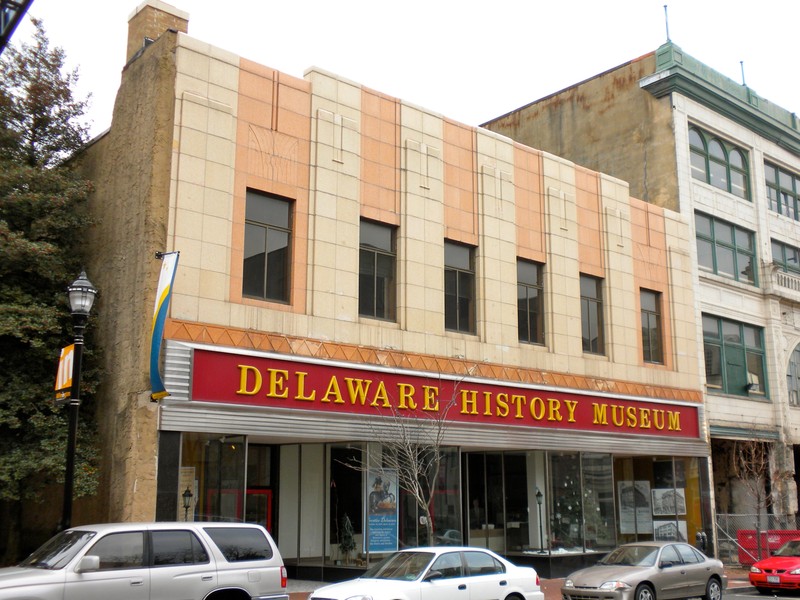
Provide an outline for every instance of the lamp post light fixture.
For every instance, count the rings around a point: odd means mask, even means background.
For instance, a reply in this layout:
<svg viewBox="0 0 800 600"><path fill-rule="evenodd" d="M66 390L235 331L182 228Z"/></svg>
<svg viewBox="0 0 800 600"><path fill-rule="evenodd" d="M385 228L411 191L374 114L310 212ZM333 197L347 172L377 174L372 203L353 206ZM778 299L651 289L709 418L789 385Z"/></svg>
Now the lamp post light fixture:
<svg viewBox="0 0 800 600"><path fill-rule="evenodd" d="M191 506L193 495L192 491L187 487L185 491L182 494L184 513L184 521L188 521L188 512Z"/></svg>
<svg viewBox="0 0 800 600"><path fill-rule="evenodd" d="M538 512L539 531L540 545L540 550L544 553L543 536L542 511L543 495L541 491L537 487L537 491L535 496L537 504Z"/></svg>
<svg viewBox="0 0 800 600"><path fill-rule="evenodd" d="M67 289L73 321L74 337L74 348L71 391L68 406L68 433L66 453L66 461L62 518L59 530L65 530L71 526L74 483L75 459L78 424L78 414L80 403L80 393L82 358L84 342L84 333L88 318L98 291L87 278L83 269L78 277Z"/></svg>

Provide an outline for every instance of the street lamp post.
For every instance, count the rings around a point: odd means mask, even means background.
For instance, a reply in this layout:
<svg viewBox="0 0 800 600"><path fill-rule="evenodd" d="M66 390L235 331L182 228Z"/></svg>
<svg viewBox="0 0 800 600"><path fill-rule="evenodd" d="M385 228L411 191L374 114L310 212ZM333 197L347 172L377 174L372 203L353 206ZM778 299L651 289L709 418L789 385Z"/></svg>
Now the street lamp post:
<svg viewBox="0 0 800 600"><path fill-rule="evenodd" d="M74 483L75 458L78 426L78 414L81 401L80 394L82 359L84 340L84 332L92 306L98 291L86 277L86 273L82 270L80 276L67 288L73 322L74 334L74 348L71 392L68 407L68 430L62 520L59 529L64 530L71 526Z"/></svg>
<svg viewBox="0 0 800 600"><path fill-rule="evenodd" d="M538 488L535 496L537 504L538 512L539 533L540 543L540 550L544 553L543 536L542 511L543 494Z"/></svg>

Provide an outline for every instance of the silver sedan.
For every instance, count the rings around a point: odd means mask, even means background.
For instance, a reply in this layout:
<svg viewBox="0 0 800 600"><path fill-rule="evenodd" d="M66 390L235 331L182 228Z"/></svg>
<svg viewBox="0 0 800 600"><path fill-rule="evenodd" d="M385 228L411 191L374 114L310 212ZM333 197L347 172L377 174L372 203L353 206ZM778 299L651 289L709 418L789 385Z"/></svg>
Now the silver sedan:
<svg viewBox="0 0 800 600"><path fill-rule="evenodd" d="M722 591L728 584L721 561L706 556L688 544L679 542L640 542L623 545L612 551L594 566L574 572L566 578L561 589L563 600L660 600L702 597L706 600L721 600Z"/></svg>

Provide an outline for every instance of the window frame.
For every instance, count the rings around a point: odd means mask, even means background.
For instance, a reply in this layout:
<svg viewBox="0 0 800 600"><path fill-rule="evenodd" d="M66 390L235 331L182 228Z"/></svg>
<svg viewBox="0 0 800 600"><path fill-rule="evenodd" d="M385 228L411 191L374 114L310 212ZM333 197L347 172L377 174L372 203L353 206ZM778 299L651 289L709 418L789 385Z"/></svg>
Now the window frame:
<svg viewBox="0 0 800 600"><path fill-rule="evenodd" d="M642 353L643 362L650 364L664 364L664 336L662 312L663 293L645 288L640 288L640 320L642 339ZM645 306L644 295L653 296L653 307ZM652 339L655 329L657 340Z"/></svg>
<svg viewBox="0 0 800 600"><path fill-rule="evenodd" d="M472 334L476 334L476 284L475 261L475 247L445 239L444 246L444 314L445 330L454 332ZM463 253L467 253L465 262Z"/></svg>
<svg viewBox="0 0 800 600"><path fill-rule="evenodd" d="M695 211L695 228L696 246L699 270L717 275L744 284L759 287L758 274L758 263L756 253L756 237L754 232L709 214ZM745 275L747 267L740 269L739 264L743 256L749 258L749 265L752 272L752 277L749 281ZM726 254L730 255L732 273L728 273L720 266L721 260ZM729 241L717 232L724 232L726 227L730 230ZM711 265L706 264L703 259L707 254L711 257ZM741 244L741 235L745 235L748 242L747 246ZM708 222L708 227L700 227L700 222ZM707 247L708 251L704 252L702 247Z"/></svg>
<svg viewBox="0 0 800 600"><path fill-rule="evenodd" d="M519 342L528 344L543 345L545 333L544 306L544 286L543 281L544 265L538 262L517 258L517 294L518 338ZM535 280L527 279L525 273L531 269L535 270Z"/></svg>
<svg viewBox="0 0 800 600"><path fill-rule="evenodd" d="M772 261L780 270L794 275L800 277L800 248L791 245L773 238L771 241L771 247ZM795 262L787 259L787 251L792 251L796 258ZM776 249L780 251L780 256L776 258ZM794 264L789 263L794 262Z"/></svg>
<svg viewBox="0 0 800 600"><path fill-rule="evenodd" d="M397 250L396 227L382 223L361 218L359 232L359 273L358 304L359 316L389 321L395 321L397 312ZM381 246L377 236L370 236L366 239L367 229L377 233L388 233L389 237L388 243ZM391 262L391 277L381 279L382 272L381 263ZM364 260L366 255L371 255L370 270ZM365 286L371 290L371 298L367 299ZM368 277L371 281L369 285L365 282Z"/></svg>
<svg viewBox="0 0 800 600"><path fill-rule="evenodd" d="M706 387L717 390L721 393L743 397L768 397L766 353L763 327L703 313L702 318ZM709 365L709 357L717 357L716 364ZM719 379L719 383L709 383L712 376ZM709 367L718 367L719 373L712 372ZM744 372L744 379L734 377ZM759 368L750 370L755 366Z"/></svg>
<svg viewBox="0 0 800 600"><path fill-rule="evenodd" d="M765 160L764 164L765 174L765 183L769 207L771 211L796 221L800 220L800 176L785 169L776 164ZM791 184L791 188L784 186L784 176Z"/></svg>
<svg viewBox="0 0 800 600"><path fill-rule="evenodd" d="M247 188L245 202L245 210L242 275L242 298L289 304L290 300L291 278L291 268L294 216L294 202L287 198ZM259 231L263 236L263 264L260 269L261 277L261 293L254 293L248 288L250 267L246 261L258 255L248 256L250 246L254 246L254 242L259 241L253 238L249 231ZM255 203L257 199L263 199L274 207L281 203L279 211L286 211L285 223L271 222L255 219L253 213L258 212ZM281 266L282 273L271 279L271 271ZM270 261L270 254L280 259L280 264ZM253 274L256 274L257 263L254 263ZM275 253L284 250L283 257ZM274 246L276 236L279 244ZM271 243L275 249L270 251ZM262 212L273 212L268 210Z"/></svg>
<svg viewBox="0 0 800 600"><path fill-rule="evenodd" d="M712 134L694 125L689 125L689 133L690 169L692 178L706 183L745 200L752 201L750 186L749 154L745 149L718 136ZM693 139L694 135L698 137L701 144L697 144ZM719 153L713 151L717 146L721 149ZM737 163L737 156L741 161L741 165Z"/></svg>
<svg viewBox="0 0 800 600"><path fill-rule="evenodd" d="M605 343L604 324L603 279L585 274L580 274L581 333L583 353L605 355ZM584 295L584 285L591 281L594 285L593 296ZM598 335L591 337L593 333Z"/></svg>

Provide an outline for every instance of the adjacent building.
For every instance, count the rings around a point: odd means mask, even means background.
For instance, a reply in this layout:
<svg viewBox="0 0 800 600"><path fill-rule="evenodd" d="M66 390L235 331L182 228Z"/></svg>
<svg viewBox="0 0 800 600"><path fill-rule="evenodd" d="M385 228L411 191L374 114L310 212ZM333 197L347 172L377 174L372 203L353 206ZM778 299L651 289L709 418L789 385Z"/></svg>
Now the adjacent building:
<svg viewBox="0 0 800 600"><path fill-rule="evenodd" d="M796 465L800 446L800 237L800 124L796 115L769 102L747 86L728 79L682 51L676 44L669 40L657 50L488 122L485 127L524 143L628 181L632 195L651 204L678 211L690 225L693 241L687 248L694 266L696 307L693 321L703 349L697 355L704 378L704 399L710 430L717 513L766 513L794 517L797 511ZM769 450L769 463L756 470L736 468L740 451L756 447Z"/></svg>
<svg viewBox="0 0 800 600"><path fill-rule="evenodd" d="M148 0L130 18L128 52L110 129L90 146L83 165L96 186L89 276L102 292L95 322L106 360L99 415L104 451L101 518L114 520L223 519L261 522L272 531L293 574L324 579L341 568L365 566L396 546L469 542L535 564L545 576L563 574L623 541L668 536L690 539L712 531L710 470L695 293L694 216L654 202L627 182L485 129L470 127L314 67L298 79L188 36L188 14L156 0ZM161 252L180 252L160 362L169 396L153 403L149 381L150 331ZM410 496L389 456L402 436L440 452L429 515Z"/></svg>

